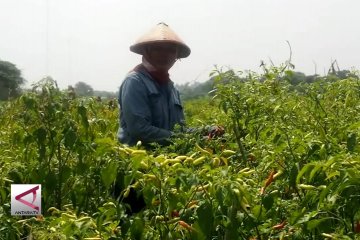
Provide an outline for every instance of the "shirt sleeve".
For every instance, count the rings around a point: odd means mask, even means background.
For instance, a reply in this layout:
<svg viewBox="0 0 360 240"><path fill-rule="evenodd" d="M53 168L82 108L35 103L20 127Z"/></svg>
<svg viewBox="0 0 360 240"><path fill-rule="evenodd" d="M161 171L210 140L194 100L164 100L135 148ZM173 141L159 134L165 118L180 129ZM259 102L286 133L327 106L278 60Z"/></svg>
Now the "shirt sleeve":
<svg viewBox="0 0 360 240"><path fill-rule="evenodd" d="M167 140L171 136L171 132L165 129L159 128L151 125L151 113L148 96L145 85L139 78L133 76L127 78L123 84L122 88L121 103L122 117L123 117L127 127L127 130L131 136L144 142L156 142L160 143Z"/></svg>

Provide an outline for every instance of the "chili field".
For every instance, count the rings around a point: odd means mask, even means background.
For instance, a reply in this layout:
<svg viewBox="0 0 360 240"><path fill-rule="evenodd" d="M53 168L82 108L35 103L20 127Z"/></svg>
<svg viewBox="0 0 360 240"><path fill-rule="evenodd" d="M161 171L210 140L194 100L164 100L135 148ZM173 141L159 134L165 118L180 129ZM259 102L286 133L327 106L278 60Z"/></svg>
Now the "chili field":
<svg viewBox="0 0 360 240"><path fill-rule="evenodd" d="M184 102L187 124L194 130L183 132L177 127L171 145L163 147L154 145L151 149L145 149L140 142L134 148L117 143L118 109L114 102L98 101L94 98L76 98L67 92L58 90L55 82L45 79L17 99L0 103L0 239L200 239L360 239L360 77L341 79L323 77L310 84L291 85L285 79L292 71L281 71L273 66L262 75L251 74L245 78L233 71L213 71L216 87L211 96ZM10 184L27 184L42 184L42 215L31 217L10 216ZM133 193L143 195L146 207L137 213L130 214L125 199ZM226 133L218 137L207 135L207 127L221 124Z"/></svg>

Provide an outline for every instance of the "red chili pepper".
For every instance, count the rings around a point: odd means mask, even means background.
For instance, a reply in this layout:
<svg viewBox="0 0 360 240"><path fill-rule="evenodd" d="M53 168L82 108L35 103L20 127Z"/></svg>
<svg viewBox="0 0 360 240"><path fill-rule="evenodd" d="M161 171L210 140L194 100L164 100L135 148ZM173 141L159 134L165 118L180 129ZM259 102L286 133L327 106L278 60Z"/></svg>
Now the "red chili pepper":
<svg viewBox="0 0 360 240"><path fill-rule="evenodd" d="M185 222L181 220L177 222L179 223L179 225L190 231L193 231L195 229L193 228L188 224Z"/></svg>
<svg viewBox="0 0 360 240"><path fill-rule="evenodd" d="M267 188L274 180L274 177L273 176L275 175L276 171L273 170L269 175L265 183L265 186L263 187Z"/></svg>
<svg viewBox="0 0 360 240"><path fill-rule="evenodd" d="M356 233L360 233L360 221L359 219L355 225L355 231Z"/></svg>
<svg viewBox="0 0 360 240"><path fill-rule="evenodd" d="M265 190L274 180L274 176L276 172L274 169L269 175L265 183L264 187L261 188L260 193L263 194L264 194Z"/></svg>
<svg viewBox="0 0 360 240"><path fill-rule="evenodd" d="M272 229L276 230L280 230L283 229L286 224L286 221L285 220L281 223L273 226Z"/></svg>
<svg viewBox="0 0 360 240"><path fill-rule="evenodd" d="M179 211L175 210L174 209L171 213L171 217L174 218L176 217L180 217Z"/></svg>

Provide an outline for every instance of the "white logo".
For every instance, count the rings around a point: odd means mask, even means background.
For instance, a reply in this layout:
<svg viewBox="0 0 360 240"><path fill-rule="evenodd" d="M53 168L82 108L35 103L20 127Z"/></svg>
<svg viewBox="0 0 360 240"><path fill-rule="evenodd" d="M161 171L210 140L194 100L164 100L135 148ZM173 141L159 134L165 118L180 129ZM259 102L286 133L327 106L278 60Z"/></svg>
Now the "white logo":
<svg viewBox="0 0 360 240"><path fill-rule="evenodd" d="M41 215L41 184L11 184L11 215Z"/></svg>

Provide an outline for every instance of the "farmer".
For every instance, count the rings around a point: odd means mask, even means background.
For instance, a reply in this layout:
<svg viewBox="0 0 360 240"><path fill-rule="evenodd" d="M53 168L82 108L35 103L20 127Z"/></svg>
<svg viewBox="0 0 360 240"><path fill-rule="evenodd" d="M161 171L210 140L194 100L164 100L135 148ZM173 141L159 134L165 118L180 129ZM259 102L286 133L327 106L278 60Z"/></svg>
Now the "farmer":
<svg viewBox="0 0 360 240"><path fill-rule="evenodd" d="M120 125L118 133L118 140L122 143L130 145L136 144L139 140L146 144L153 142L161 144L166 144L171 136L175 124L184 125L184 114L178 91L169 77L168 71L178 59L190 56L190 48L164 23L159 23L149 32L141 37L134 45L130 46L130 50L135 53L142 55L142 62L129 72L120 87L118 100L120 107Z"/></svg>

